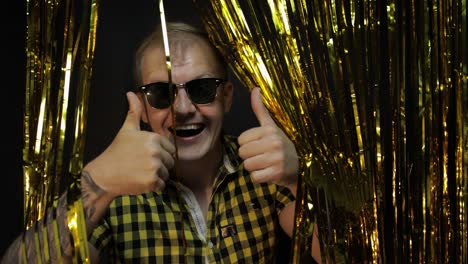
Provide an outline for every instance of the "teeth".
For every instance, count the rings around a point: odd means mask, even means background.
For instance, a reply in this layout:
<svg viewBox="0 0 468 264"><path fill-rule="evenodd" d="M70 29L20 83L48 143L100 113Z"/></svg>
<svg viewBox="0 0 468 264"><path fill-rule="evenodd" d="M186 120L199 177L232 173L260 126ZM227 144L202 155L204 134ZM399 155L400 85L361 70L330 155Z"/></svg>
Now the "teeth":
<svg viewBox="0 0 468 264"><path fill-rule="evenodd" d="M200 124L187 124L189 125L184 125L178 126L177 125L176 130L192 130L199 129L203 126Z"/></svg>

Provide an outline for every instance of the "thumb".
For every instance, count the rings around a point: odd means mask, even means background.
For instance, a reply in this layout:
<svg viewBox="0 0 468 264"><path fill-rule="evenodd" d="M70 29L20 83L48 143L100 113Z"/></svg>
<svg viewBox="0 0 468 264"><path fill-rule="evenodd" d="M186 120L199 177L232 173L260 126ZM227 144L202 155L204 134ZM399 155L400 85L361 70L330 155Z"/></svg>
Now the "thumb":
<svg viewBox="0 0 468 264"><path fill-rule="evenodd" d="M269 124L274 123L273 119L272 119L268 110L263 103L262 98L261 91L260 93L260 88L256 87L252 90L251 95L251 103L252 109L255 114L255 115L261 126Z"/></svg>
<svg viewBox="0 0 468 264"><path fill-rule="evenodd" d="M140 130L140 120L142 112L143 107L138 97L135 93L131 92L127 92L127 98L129 106L129 111L128 111L126 119L123 125L123 128L127 129Z"/></svg>

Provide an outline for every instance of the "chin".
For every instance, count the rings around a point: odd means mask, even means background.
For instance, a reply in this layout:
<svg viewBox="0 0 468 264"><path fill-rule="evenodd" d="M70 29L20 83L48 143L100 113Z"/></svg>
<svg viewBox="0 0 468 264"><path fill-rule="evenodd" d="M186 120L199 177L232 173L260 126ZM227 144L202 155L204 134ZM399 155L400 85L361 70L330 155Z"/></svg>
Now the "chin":
<svg viewBox="0 0 468 264"><path fill-rule="evenodd" d="M177 138L178 156L179 160L192 161L203 160L203 159L214 155L216 151L216 139L212 137L212 135L209 131L205 130L203 132L195 136L191 137L183 138L179 137Z"/></svg>
<svg viewBox="0 0 468 264"><path fill-rule="evenodd" d="M183 144L179 144L178 147L178 156L179 160L188 161L195 161L203 159L208 153L210 149L208 144L198 145L198 144L190 146L185 145Z"/></svg>
<svg viewBox="0 0 468 264"><path fill-rule="evenodd" d="M194 162L203 160L204 157L206 157L206 153L196 152L198 151L192 152L188 152L182 151L184 152L179 151L178 158L179 161L186 162Z"/></svg>

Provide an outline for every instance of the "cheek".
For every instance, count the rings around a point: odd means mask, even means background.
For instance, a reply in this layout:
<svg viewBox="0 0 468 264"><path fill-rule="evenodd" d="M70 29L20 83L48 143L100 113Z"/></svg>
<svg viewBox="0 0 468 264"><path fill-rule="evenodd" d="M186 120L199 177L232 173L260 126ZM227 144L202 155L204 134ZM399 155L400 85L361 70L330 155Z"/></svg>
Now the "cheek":
<svg viewBox="0 0 468 264"><path fill-rule="evenodd" d="M212 125L215 126L222 126L222 124L224 116L224 107L221 105L220 105L216 107L210 110L213 110L206 114L212 122Z"/></svg>
<svg viewBox="0 0 468 264"><path fill-rule="evenodd" d="M166 128L170 126L170 112L165 110L159 110L151 109L148 114L149 115L150 123L151 127L154 132L160 133L164 133L165 129Z"/></svg>

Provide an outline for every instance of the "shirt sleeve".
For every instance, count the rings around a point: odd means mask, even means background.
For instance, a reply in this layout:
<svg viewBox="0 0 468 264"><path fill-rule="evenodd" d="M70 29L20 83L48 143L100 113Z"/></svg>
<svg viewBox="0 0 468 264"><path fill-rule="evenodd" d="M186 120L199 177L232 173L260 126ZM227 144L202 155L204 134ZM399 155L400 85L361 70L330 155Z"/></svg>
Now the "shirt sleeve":
<svg viewBox="0 0 468 264"><path fill-rule="evenodd" d="M99 253L99 258L108 260L113 258L112 250L113 246L112 247L113 239L111 229L108 222L103 218L98 225L92 232L88 238L88 242L96 248Z"/></svg>
<svg viewBox="0 0 468 264"><path fill-rule="evenodd" d="M295 201L295 197L291 191L287 188L282 186L277 186L276 199L276 208L278 215L284 207L289 203Z"/></svg>

